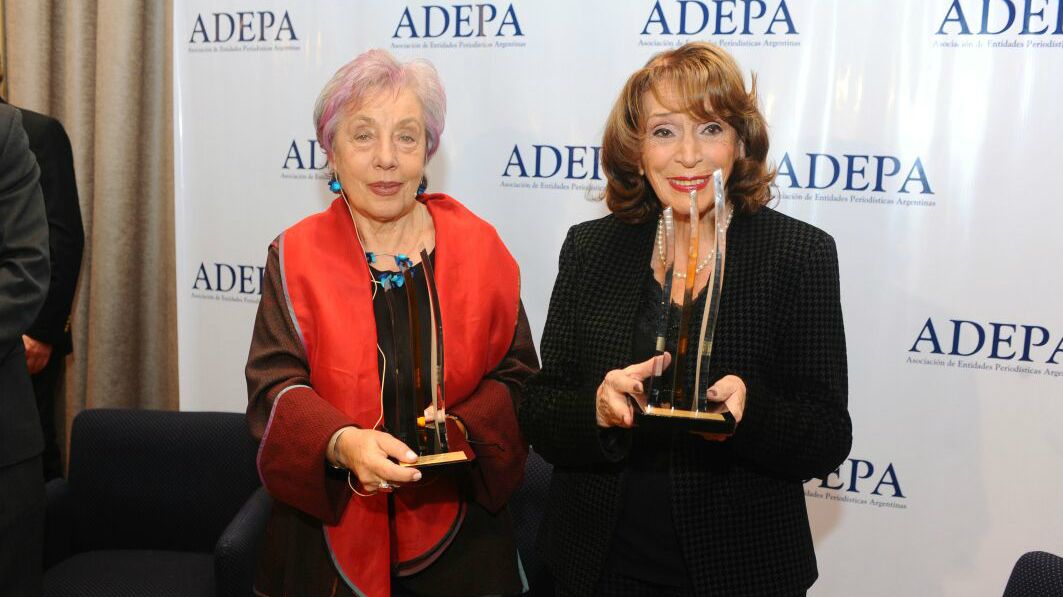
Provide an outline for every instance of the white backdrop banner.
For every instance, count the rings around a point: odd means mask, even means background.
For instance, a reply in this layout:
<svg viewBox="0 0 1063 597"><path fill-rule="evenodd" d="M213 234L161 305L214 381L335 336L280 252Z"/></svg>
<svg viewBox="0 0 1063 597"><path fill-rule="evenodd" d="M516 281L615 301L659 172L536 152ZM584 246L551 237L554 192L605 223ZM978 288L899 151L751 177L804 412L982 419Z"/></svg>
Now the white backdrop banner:
<svg viewBox="0 0 1063 597"><path fill-rule="evenodd" d="M757 73L762 109L771 127L771 159L779 168L777 209L829 231L838 241L849 354L854 443L851 456L834 474L805 484L821 573L812 595L1000 595L1017 556L1034 548L1063 554L1063 432L1063 279L1060 275L1063 169L1057 164L1063 129L1063 0L897 0L883 3L834 0L515 0L466 4L384 0L269 1L174 0L176 206L181 409L243 411L246 399L243 371L269 243L286 227L328 205L325 156L317 145L311 116L315 96L338 67L369 48L386 48L401 58L426 57L436 65L448 91L448 117L439 152L428 167L429 190L448 192L495 225L522 267L524 302L538 341L565 232L574 223L604 215L599 150L605 117L625 78L655 53L692 40L709 40L731 51L746 72Z"/></svg>

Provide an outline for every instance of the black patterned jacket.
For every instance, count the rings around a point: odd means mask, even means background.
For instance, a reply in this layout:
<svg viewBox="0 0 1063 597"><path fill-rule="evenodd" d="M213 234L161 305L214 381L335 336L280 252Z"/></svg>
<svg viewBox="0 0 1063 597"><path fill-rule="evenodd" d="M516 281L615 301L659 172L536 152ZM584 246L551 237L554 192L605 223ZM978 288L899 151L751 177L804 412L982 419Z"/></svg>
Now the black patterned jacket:
<svg viewBox="0 0 1063 597"><path fill-rule="evenodd" d="M847 406L847 367L836 250L833 239L821 230L765 207L753 216L736 214L729 229L725 280L709 380L731 373L743 379L748 390L745 414L732 439L714 443L692 435L677 435L671 445L672 510L682 551L697 595L753 595L792 594L806 590L818 576L801 481L833 471L849 454L852 432ZM619 512L625 441L607 448L607 435L596 427L594 395L606 372L633 364L633 333L642 291L649 280L656 220L633 226L609 216L571 227L563 246L541 346L543 369L527 385L519 416L522 428L533 447L556 467L538 547L561 589L580 595L591 595L602 570Z"/></svg>

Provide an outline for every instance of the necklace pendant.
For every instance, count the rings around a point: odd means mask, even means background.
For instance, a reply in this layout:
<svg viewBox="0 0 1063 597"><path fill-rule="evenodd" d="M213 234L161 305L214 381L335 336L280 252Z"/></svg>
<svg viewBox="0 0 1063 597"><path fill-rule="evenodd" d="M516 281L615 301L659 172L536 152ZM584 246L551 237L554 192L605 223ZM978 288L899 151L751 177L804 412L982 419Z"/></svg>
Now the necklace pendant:
<svg viewBox="0 0 1063 597"><path fill-rule="evenodd" d="M403 287L405 280L401 274L393 272L380 273L379 278L381 285L385 290L389 290L392 288Z"/></svg>

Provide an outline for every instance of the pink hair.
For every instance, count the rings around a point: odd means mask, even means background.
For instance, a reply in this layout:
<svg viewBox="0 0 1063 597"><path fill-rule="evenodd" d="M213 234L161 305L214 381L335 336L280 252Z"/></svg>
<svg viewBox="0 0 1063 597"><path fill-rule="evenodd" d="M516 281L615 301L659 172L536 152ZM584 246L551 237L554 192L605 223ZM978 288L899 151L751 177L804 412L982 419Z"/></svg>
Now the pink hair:
<svg viewBox="0 0 1063 597"><path fill-rule="evenodd" d="M446 109L446 95L436 70L431 63L423 59L416 59L403 63L398 62L388 51L372 48L341 67L326 84L317 98L314 111L314 118L318 143L328 155L332 156L332 143L337 128L345 113L350 109L359 107L372 95L385 91L395 92L406 86L411 89L420 101L424 110L427 139L426 161L432 157L438 148L445 121Z"/></svg>

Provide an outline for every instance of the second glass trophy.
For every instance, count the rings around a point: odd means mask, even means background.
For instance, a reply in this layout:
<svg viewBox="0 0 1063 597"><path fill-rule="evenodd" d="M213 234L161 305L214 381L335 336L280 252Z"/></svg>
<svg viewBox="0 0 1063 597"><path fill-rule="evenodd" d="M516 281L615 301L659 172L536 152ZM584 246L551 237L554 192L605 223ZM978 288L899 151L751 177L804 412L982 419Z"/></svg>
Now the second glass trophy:
<svg viewBox="0 0 1063 597"><path fill-rule="evenodd" d="M394 350L394 373L397 384L396 403L386 410L390 415L386 425L389 431L419 455L415 463L398 463L402 466L421 468L465 464L472 459L471 450L455 419L446 416L446 404L443 331L438 297L432 265L427 250L421 249L420 254L425 288L428 299L428 309L418 302L415 278L409 261L401 262L400 267L406 294L406 306L397 306L386 289L385 294L389 312L393 313L405 307L409 321L409 337L404 339L393 336L392 343ZM427 344L430 355L424 356L423 323L428 319L429 336ZM426 363L429 369L428 375L423 374Z"/></svg>

